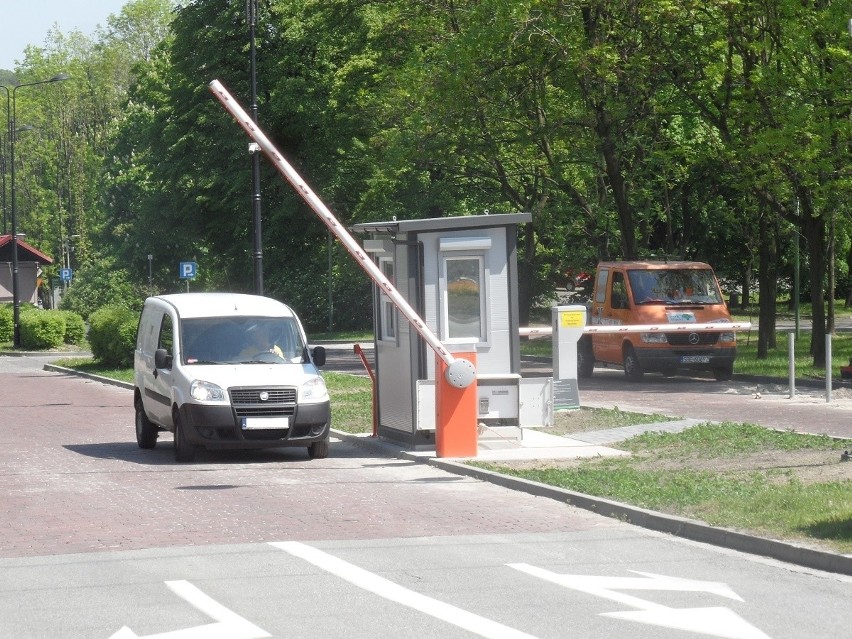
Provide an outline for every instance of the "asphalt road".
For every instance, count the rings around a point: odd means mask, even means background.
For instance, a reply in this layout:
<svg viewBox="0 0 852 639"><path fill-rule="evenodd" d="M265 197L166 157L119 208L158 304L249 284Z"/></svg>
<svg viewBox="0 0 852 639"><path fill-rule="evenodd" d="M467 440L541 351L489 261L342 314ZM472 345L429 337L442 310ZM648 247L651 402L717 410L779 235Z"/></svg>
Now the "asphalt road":
<svg viewBox="0 0 852 639"><path fill-rule="evenodd" d="M0 495L0 637L45 638L168 636L173 637L348 637L407 636L430 637L633 637L641 639L704 636L781 639L808 636L844 636L852 580L658 534L549 499L451 473L426 464L383 455L378 447L334 440L329 459L310 461L302 450L199 454L196 464L176 464L166 435L154 450L140 450L135 443L130 390L64 374L40 371L38 360L0 357Z"/></svg>

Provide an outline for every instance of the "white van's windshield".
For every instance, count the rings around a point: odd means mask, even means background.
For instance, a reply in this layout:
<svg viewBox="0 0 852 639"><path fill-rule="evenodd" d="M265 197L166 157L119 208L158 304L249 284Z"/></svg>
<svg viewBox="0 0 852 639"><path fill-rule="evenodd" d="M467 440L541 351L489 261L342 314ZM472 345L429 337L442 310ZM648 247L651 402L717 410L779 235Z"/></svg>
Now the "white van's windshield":
<svg viewBox="0 0 852 639"><path fill-rule="evenodd" d="M183 363L189 365L198 364L272 363L276 364L303 363L307 354L295 318L245 317L208 318L186 319L181 321L181 342L183 346L181 356Z"/></svg>
<svg viewBox="0 0 852 639"><path fill-rule="evenodd" d="M721 304L722 300L713 272L709 269L649 269L645 270L629 270L628 275L633 298L635 304L664 304L668 305L687 304Z"/></svg>

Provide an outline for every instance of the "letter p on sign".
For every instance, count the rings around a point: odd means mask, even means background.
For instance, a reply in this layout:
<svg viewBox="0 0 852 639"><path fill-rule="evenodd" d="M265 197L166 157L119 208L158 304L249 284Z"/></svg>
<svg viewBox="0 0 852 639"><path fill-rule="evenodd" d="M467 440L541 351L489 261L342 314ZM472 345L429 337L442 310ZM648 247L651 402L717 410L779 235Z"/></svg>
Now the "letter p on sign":
<svg viewBox="0 0 852 639"><path fill-rule="evenodd" d="M197 262L180 262L179 267L180 279L195 279L197 272Z"/></svg>

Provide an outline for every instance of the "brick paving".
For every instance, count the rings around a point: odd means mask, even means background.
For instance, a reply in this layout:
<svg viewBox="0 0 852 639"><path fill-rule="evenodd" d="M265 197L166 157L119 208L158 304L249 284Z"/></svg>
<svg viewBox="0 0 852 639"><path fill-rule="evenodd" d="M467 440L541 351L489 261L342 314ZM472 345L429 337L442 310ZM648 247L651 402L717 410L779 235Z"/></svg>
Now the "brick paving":
<svg viewBox="0 0 852 639"><path fill-rule="evenodd" d="M448 473L421 463L381 456L370 448L333 441L329 459L308 461L305 449L248 452L200 453L196 464L175 464L170 435L165 433L154 450L140 450L135 443L132 391L69 375L24 369L0 372L0 532L0 558L191 545L246 543L287 539L310 540L353 539L532 532L563 532L622 525L564 504Z"/></svg>

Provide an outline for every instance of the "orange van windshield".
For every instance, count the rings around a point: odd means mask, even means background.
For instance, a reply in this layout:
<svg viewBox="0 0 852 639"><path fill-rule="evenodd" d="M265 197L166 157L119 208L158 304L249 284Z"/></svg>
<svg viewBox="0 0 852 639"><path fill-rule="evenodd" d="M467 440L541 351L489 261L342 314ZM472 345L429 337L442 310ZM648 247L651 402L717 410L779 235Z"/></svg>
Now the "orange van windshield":
<svg viewBox="0 0 852 639"><path fill-rule="evenodd" d="M664 304L668 305L687 304L722 304L722 298L712 270L708 269L656 269L640 270L628 270L628 277L634 304Z"/></svg>

